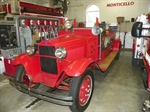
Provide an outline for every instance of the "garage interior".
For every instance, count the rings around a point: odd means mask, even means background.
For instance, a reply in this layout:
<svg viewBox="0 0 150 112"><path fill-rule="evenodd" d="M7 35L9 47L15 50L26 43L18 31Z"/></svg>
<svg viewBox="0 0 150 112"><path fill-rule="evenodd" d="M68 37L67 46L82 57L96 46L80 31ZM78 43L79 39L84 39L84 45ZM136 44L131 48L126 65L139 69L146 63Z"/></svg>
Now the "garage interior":
<svg viewBox="0 0 150 112"><path fill-rule="evenodd" d="M142 78L141 73L141 67L132 66L132 46L133 38L131 35L131 28L133 24L132 19L143 13L147 13L150 12L150 0L131 0L133 1L127 0L123 0L126 2L134 2L134 6L122 7L109 7L105 7L111 3L118 3L120 0L95 0L91 1L81 0L68 0L69 4L67 13L65 15L66 18L72 19L76 18L78 23L83 23L86 27L86 12L87 8L91 5L95 5L99 7L100 14L98 20L106 22L107 27L118 24L118 28L116 32L116 37L120 36L122 47L119 59L114 61L109 68L105 74L97 70L93 71L95 80L94 85L94 90L92 98L90 103L88 107L85 112L142 112L143 106L143 102L150 98L150 93L144 87ZM7 76L3 74L0 74L0 112L70 112L69 106L64 106L58 105L41 100L23 93L19 91L15 88L10 85L9 81ZM52 0L43 0L39 1L35 0L19 0L21 1L28 2L49 7L55 7L51 5ZM117 17L124 17L124 23L120 24L117 23ZM56 94L65 94L67 93L57 90L55 90ZM1 5L4 0L0 1L0 7ZM6 1L12 3L11 0Z"/></svg>

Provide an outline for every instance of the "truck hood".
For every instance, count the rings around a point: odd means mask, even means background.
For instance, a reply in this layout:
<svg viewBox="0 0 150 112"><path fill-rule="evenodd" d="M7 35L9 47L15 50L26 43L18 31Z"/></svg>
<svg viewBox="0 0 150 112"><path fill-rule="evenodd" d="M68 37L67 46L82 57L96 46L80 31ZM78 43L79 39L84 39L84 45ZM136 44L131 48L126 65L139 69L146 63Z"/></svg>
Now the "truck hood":
<svg viewBox="0 0 150 112"><path fill-rule="evenodd" d="M87 36L83 35L79 34L81 35L74 34L70 34L68 35L69 34L60 36L47 40L40 42L39 45L46 46L55 46L55 48L59 46L65 46L63 47L67 46L79 44L87 42L88 37L92 37L88 35Z"/></svg>

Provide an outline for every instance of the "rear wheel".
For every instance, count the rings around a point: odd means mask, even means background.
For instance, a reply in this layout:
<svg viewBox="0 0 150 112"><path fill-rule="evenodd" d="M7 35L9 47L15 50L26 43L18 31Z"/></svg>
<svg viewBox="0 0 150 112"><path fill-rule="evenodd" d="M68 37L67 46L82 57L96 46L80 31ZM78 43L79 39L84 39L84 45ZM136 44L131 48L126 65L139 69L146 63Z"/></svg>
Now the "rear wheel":
<svg viewBox="0 0 150 112"><path fill-rule="evenodd" d="M87 69L82 75L78 77L74 77L72 80L69 92L69 96L72 96L73 98L73 104L74 105L70 106L70 110L73 112L84 112L88 106L91 100L93 92L94 86L94 77L92 71L89 69Z"/></svg>
<svg viewBox="0 0 150 112"><path fill-rule="evenodd" d="M14 76L14 80L21 83L24 83L25 80L27 80L25 76L26 74L25 67L24 69L23 65L19 65L16 71ZM32 83L29 85L27 85L31 87L31 86L36 89L37 88L38 88L40 84L38 83Z"/></svg>
<svg viewBox="0 0 150 112"><path fill-rule="evenodd" d="M117 60L119 60L120 56L120 51L115 58Z"/></svg>
<svg viewBox="0 0 150 112"><path fill-rule="evenodd" d="M141 69L142 75L144 86L147 90L148 87L148 81L147 72L145 67L144 67Z"/></svg>

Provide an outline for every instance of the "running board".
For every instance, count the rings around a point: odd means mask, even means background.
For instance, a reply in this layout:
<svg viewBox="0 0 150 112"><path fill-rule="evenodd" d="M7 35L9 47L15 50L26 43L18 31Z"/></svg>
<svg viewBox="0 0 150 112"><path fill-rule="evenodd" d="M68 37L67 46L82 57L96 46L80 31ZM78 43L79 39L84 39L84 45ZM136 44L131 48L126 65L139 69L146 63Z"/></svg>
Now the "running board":
<svg viewBox="0 0 150 112"><path fill-rule="evenodd" d="M119 51L112 51L99 65L100 69L104 72L108 69L109 65L110 65L117 55Z"/></svg>

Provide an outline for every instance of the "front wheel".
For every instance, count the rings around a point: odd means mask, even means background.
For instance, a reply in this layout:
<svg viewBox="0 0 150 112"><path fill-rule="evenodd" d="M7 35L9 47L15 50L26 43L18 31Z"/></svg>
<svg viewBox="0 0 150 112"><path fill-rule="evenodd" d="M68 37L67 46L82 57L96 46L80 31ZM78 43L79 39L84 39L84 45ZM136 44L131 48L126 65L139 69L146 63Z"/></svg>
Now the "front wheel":
<svg viewBox="0 0 150 112"><path fill-rule="evenodd" d="M94 77L93 72L89 69L87 69L82 75L78 77L74 77L72 80L69 92L69 96L72 96L73 98L73 105L69 107L72 112L84 112L88 106L91 100L93 92L94 86Z"/></svg>

